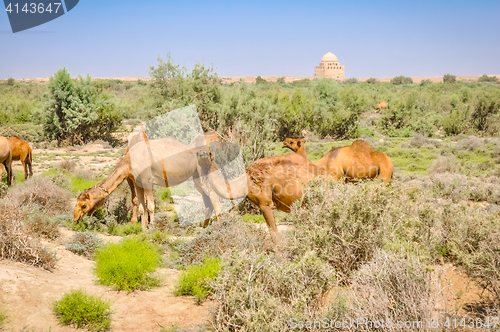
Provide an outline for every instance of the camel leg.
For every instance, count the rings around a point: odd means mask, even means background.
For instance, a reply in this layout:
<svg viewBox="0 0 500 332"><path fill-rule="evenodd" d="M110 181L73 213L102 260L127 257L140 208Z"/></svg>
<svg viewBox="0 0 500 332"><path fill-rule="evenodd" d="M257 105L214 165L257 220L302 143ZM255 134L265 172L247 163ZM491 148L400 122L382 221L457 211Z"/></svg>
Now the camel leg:
<svg viewBox="0 0 500 332"><path fill-rule="evenodd" d="M205 207L206 207L205 212L205 218L203 226L204 228L207 227L212 213L215 209L216 220L219 220L222 208L219 199L218 195L211 189L209 185L204 183L201 178L192 177L195 187L202 195Z"/></svg>
<svg viewBox="0 0 500 332"><path fill-rule="evenodd" d="M31 154L29 155L29 159L27 163L27 164L29 168L29 177L31 178L33 176L32 165L32 161L31 157L32 158Z"/></svg>
<svg viewBox="0 0 500 332"><path fill-rule="evenodd" d="M7 173L7 185L10 186L12 185L12 160L13 159L9 158L8 159L4 161L4 165L6 169Z"/></svg>
<svg viewBox="0 0 500 332"><path fill-rule="evenodd" d="M148 217L147 213L148 211L146 207L145 197L144 188L142 188L138 186L137 188L136 186L137 200L138 198L139 207L142 208L141 221L142 225L142 229L145 230L147 229L148 221Z"/></svg>
<svg viewBox="0 0 500 332"><path fill-rule="evenodd" d="M137 215L138 201L134 182L131 178L127 178L127 181L130 187L132 199L131 200L133 206L132 213L131 223L136 223L137 221Z"/></svg>
<svg viewBox="0 0 500 332"><path fill-rule="evenodd" d="M377 177L378 179L382 179L387 183L389 183L393 176L393 165L389 157L385 156L380 164L379 169L379 173Z"/></svg>
<svg viewBox="0 0 500 332"><path fill-rule="evenodd" d="M154 212L155 208L154 201L154 193L153 189L146 189L144 190L145 194L146 206L148 213L147 213L149 216L149 223L150 221L152 227L154 227Z"/></svg>
<svg viewBox="0 0 500 332"><path fill-rule="evenodd" d="M26 162L22 159L21 160L23 167L25 175L25 180L27 180L28 176L28 171Z"/></svg>
<svg viewBox="0 0 500 332"><path fill-rule="evenodd" d="M268 228L269 228L274 239L278 233L277 227L275 221L273 213L273 209L268 205L259 205L259 206L264 217L266 221Z"/></svg>

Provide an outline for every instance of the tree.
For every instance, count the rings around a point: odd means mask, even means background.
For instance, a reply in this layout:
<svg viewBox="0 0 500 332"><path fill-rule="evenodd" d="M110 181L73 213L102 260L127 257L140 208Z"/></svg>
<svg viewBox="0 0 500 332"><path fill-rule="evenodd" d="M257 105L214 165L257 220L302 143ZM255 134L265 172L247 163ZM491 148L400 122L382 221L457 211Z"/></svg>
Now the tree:
<svg viewBox="0 0 500 332"><path fill-rule="evenodd" d="M257 76L256 79L256 84L264 84L268 82L260 76Z"/></svg>
<svg viewBox="0 0 500 332"><path fill-rule="evenodd" d="M97 138L109 138L111 133L115 131L119 126L123 117L122 113L116 108L115 104L109 96L102 93L102 89L93 84L89 75L85 78L80 76L78 80L74 82L66 68L62 68L55 73L50 79L48 86L49 92L49 101L45 110L45 121L44 130L46 135L51 138L60 141L68 141L72 143L84 143Z"/></svg>
<svg viewBox="0 0 500 332"><path fill-rule="evenodd" d="M365 81L369 84L374 84L378 82L379 81L375 78L371 77Z"/></svg>
<svg viewBox="0 0 500 332"><path fill-rule="evenodd" d="M285 79L284 77L281 77L277 79L276 83L277 83L281 85L282 85L286 84Z"/></svg>
<svg viewBox="0 0 500 332"><path fill-rule="evenodd" d="M456 81L456 76L451 74L445 74L443 77L443 83L455 83Z"/></svg>
<svg viewBox="0 0 500 332"><path fill-rule="evenodd" d="M497 77L495 76L488 76L485 74L478 78L478 82L489 83L498 83L499 81Z"/></svg>
<svg viewBox="0 0 500 332"><path fill-rule="evenodd" d="M410 84L414 83L411 77L406 77L402 75L395 77L389 82L395 85Z"/></svg>
<svg viewBox="0 0 500 332"><path fill-rule="evenodd" d="M8 78L6 82L7 85L12 86L15 84L15 79L11 77L12 78Z"/></svg>

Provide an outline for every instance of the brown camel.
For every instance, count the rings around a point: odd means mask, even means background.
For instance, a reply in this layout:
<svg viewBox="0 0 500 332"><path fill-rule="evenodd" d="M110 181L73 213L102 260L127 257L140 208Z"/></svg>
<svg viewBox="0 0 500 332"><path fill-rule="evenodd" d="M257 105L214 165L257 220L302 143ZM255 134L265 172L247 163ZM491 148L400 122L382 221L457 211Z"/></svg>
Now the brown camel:
<svg viewBox="0 0 500 332"><path fill-rule="evenodd" d="M350 180L378 178L388 182L392 179L393 173L393 164L389 157L384 153L373 150L369 144L362 140L356 140L350 146L334 148L327 153L324 157L312 163L324 170L328 177L337 180L344 178ZM302 139L296 139L286 138L283 146L307 158L305 147L305 141Z"/></svg>
<svg viewBox="0 0 500 332"><path fill-rule="evenodd" d="M78 200L74 212L75 222L88 213L92 214L103 202L107 196L117 188L125 179L132 181L131 187L133 199L135 194L142 211L142 220L143 228L148 228L148 221L154 222L154 201L153 186L171 187L182 183L192 177L196 188L202 195L206 208L206 219L214 209L218 220L221 208L217 195L204 183L204 179L199 176L198 154L205 152L200 141L205 139L202 134L190 145L185 145L174 139L167 138L137 142L128 148L109 177L100 183L86 190L78 196Z"/></svg>
<svg viewBox="0 0 500 332"><path fill-rule="evenodd" d="M246 168L246 173L233 180L226 180L220 177L217 171L211 172L214 162L211 153L209 158L200 158L199 162L205 174L209 172L208 178L213 190L221 197L228 199L233 199L242 198L246 196L254 203L258 205L266 221L268 228L272 231L274 235L278 233L273 214L273 209L277 209L289 213L291 206L294 202L302 197L303 191L302 184L312 179L320 174L319 168L305 158L297 154L290 154L283 156L271 157L260 159L256 161ZM214 168L219 168L216 164Z"/></svg>
<svg viewBox="0 0 500 332"><path fill-rule="evenodd" d="M3 172L1 165L3 164L7 172L7 183L9 187L12 183L12 154L9 142L5 137L1 136L0 137L0 179Z"/></svg>
<svg viewBox="0 0 500 332"><path fill-rule="evenodd" d="M386 108L388 106L386 102L384 101L382 101L377 104L377 108L376 109L380 111L381 110L384 108Z"/></svg>
<svg viewBox="0 0 500 332"><path fill-rule="evenodd" d="M29 177L33 177L32 166L32 150L29 144L16 136L11 136L8 140L11 147L12 155L12 161L21 161L24 169L25 176L25 180ZM29 167L29 173L27 172Z"/></svg>

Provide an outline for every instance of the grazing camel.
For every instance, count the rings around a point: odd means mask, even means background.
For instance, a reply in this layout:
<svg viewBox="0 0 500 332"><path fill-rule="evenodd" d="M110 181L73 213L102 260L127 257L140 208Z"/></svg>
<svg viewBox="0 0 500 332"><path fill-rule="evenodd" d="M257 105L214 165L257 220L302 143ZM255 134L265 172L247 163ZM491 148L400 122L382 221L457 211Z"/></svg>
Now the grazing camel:
<svg viewBox="0 0 500 332"><path fill-rule="evenodd" d="M5 137L1 136L0 137L0 179L3 172L2 167L1 169L1 164L3 164L7 172L7 183L9 187L12 183L12 154L9 142Z"/></svg>
<svg viewBox="0 0 500 332"><path fill-rule="evenodd" d="M384 108L385 108L389 105L384 101L382 101L377 104L377 108L376 109L380 111L381 110Z"/></svg>
<svg viewBox="0 0 500 332"><path fill-rule="evenodd" d="M92 214L103 202L108 195L112 192L126 179L132 181L131 186L133 197L135 192L140 207L142 207L142 223L144 229L148 227L148 220L154 222L154 201L153 186L170 187L175 186L193 177L195 188L201 193L206 207L205 218L208 219L214 209L218 220L221 209L221 205L215 193L211 191L199 174L199 168L197 159L199 154L205 152L200 142L204 140L204 136L200 134L191 145L185 145L172 138L167 138L137 142L128 148L109 177L100 183L86 190L78 196L78 200L74 212L74 218L75 222L88 213Z"/></svg>
<svg viewBox="0 0 500 332"><path fill-rule="evenodd" d="M29 177L33 177L32 166L32 150L29 144L16 136L11 136L8 140L11 147L12 155L12 161L21 161L24 169L25 177L25 181L28 177L28 167L29 169Z"/></svg>
<svg viewBox="0 0 500 332"><path fill-rule="evenodd" d="M327 153L324 157L312 163L324 170L328 177L338 180L344 178L349 180L378 178L388 182L392 179L393 173L393 164L389 157L384 153L373 150L369 144L362 140L356 140L350 146L334 148ZM307 158L305 147L305 141L302 139L296 139L286 138L282 145Z"/></svg>
<svg viewBox="0 0 500 332"><path fill-rule="evenodd" d="M232 180L227 180L220 177L217 171L212 171L213 167L218 168L214 161L211 153L207 153L208 158L200 158L199 162L204 174L208 174L209 182L215 192L221 197L227 199L233 199L242 198L246 196L254 203L258 205L266 221L268 227L272 232L274 237L277 233L277 229L273 214L273 209L277 209L289 213L293 203L302 197L303 191L302 184L321 174L319 168L305 158L297 154L290 154L283 156L271 157L260 159L256 161L246 168L246 173Z"/></svg>

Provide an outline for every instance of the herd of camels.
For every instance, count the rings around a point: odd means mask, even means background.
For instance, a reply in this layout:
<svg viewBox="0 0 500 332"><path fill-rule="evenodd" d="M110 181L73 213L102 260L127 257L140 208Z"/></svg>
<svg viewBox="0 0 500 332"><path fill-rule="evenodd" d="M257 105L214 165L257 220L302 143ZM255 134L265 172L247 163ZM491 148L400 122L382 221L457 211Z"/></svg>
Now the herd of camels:
<svg viewBox="0 0 500 332"><path fill-rule="evenodd" d="M205 215L204 228L208 225L210 217L214 212L218 220L222 211L219 197L232 200L246 197L259 207L273 236L277 234L277 229L273 214L274 208L289 213L293 203L303 195L303 184L318 176L337 181L356 181L362 179L381 179L386 182L391 181L393 174L393 165L389 157L384 153L373 150L369 144L362 140L356 140L349 146L333 148L320 160L313 162L308 159L305 148L305 139L286 138L282 146L294 152L286 155L259 159L246 168L245 173L234 179L228 180L221 177L218 172L219 166L214 160L210 147L221 143L215 134L197 136L188 146L172 138L149 140L143 132L131 139L125 152L110 175L103 181L79 194L73 216L74 221L80 220L84 215L93 213L104 204L105 200L123 181L127 181L131 189L133 208L131 222L137 222L140 211L143 228L147 228L149 222L154 222L154 186L172 187L192 178L196 189L201 193L205 207ZM15 136L8 139L0 136L0 162L6 167L8 186L12 183L12 161L20 160L24 166L25 178L32 175L32 151L29 145Z"/></svg>

